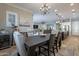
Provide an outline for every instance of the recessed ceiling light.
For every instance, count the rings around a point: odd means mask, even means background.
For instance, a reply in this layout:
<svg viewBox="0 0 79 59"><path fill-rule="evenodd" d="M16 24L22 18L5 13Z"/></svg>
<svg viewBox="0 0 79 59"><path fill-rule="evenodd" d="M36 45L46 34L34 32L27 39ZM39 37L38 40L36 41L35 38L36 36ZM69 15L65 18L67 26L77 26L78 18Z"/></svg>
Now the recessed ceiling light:
<svg viewBox="0 0 79 59"><path fill-rule="evenodd" d="M54 11L57 12L59 10L55 9Z"/></svg>
<svg viewBox="0 0 79 59"><path fill-rule="evenodd" d="M73 6L74 4L75 3L71 3L70 6Z"/></svg>
<svg viewBox="0 0 79 59"><path fill-rule="evenodd" d="M72 12L76 11L74 10L76 9L72 9Z"/></svg>

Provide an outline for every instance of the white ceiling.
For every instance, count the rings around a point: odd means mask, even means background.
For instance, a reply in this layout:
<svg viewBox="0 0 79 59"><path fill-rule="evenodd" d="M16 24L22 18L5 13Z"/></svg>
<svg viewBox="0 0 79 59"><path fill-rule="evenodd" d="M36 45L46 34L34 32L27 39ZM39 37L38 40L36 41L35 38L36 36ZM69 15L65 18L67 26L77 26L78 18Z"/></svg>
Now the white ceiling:
<svg viewBox="0 0 79 59"><path fill-rule="evenodd" d="M76 19L79 15L79 4L77 3L76 3L72 6L70 6L70 3L48 3L48 4L51 8L50 14L51 12L55 18L56 17L57 19L56 13L54 11L56 9L59 11L57 13L60 13L63 17L63 19L67 19L76 17ZM42 4L43 3L16 3L12 4L22 8L30 10L34 13L32 14L40 14L40 8ZM72 14L72 9L75 9L75 15Z"/></svg>

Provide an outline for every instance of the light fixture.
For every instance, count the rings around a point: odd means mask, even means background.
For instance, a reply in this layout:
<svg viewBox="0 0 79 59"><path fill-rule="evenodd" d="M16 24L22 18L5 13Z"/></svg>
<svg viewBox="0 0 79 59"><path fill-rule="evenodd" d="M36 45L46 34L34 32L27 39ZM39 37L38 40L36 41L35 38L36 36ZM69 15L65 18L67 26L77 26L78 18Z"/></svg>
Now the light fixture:
<svg viewBox="0 0 79 59"><path fill-rule="evenodd" d="M54 12L57 12L59 10L55 9Z"/></svg>
<svg viewBox="0 0 79 59"><path fill-rule="evenodd" d="M40 8L41 13L44 15L47 15L45 14L49 13L50 8L47 3L46 3L42 4L42 6Z"/></svg>
<svg viewBox="0 0 79 59"><path fill-rule="evenodd" d="M74 4L75 3L71 3L70 6L73 6Z"/></svg>
<svg viewBox="0 0 79 59"><path fill-rule="evenodd" d="M62 17L63 19L63 16Z"/></svg>
<svg viewBox="0 0 79 59"><path fill-rule="evenodd" d="M75 12L75 9L72 9L72 13L74 16Z"/></svg>
<svg viewBox="0 0 79 59"><path fill-rule="evenodd" d="M61 16L61 13L58 14Z"/></svg>
<svg viewBox="0 0 79 59"><path fill-rule="evenodd" d="M72 14L75 15L76 14L75 9L72 9Z"/></svg>
<svg viewBox="0 0 79 59"><path fill-rule="evenodd" d="M56 23L60 23L61 22L57 20Z"/></svg>

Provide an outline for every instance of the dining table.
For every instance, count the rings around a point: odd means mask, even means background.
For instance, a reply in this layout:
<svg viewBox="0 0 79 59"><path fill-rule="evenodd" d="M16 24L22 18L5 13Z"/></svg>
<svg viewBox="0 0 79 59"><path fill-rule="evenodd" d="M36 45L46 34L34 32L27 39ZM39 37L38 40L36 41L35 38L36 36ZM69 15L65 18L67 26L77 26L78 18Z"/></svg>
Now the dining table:
<svg viewBox="0 0 79 59"><path fill-rule="evenodd" d="M35 51L36 53L36 48L45 44L49 41L49 34L41 34L43 35L38 35L30 36L25 39L25 43L27 50L27 55L30 56L35 56L36 55Z"/></svg>

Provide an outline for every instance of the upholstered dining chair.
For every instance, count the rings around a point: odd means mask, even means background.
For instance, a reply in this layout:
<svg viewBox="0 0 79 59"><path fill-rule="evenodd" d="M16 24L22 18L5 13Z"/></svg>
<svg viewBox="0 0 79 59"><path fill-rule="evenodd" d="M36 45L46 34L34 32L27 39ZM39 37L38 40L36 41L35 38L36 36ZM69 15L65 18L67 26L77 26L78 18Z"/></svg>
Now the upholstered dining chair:
<svg viewBox="0 0 79 59"><path fill-rule="evenodd" d="M47 34L51 33L51 30L43 30L45 31L42 33Z"/></svg>
<svg viewBox="0 0 79 59"><path fill-rule="evenodd" d="M20 32L22 33L24 37L28 37L28 33L26 32Z"/></svg>
<svg viewBox="0 0 79 59"><path fill-rule="evenodd" d="M62 38L62 33L60 32L58 32L57 37L54 38L56 39L54 44L55 44L57 52L58 52L58 46L60 50Z"/></svg>
<svg viewBox="0 0 79 59"><path fill-rule="evenodd" d="M50 56L50 52L52 52L55 57L54 45L55 39L55 38L53 34L50 34L49 40L47 45L39 46L39 54L47 55L46 54L46 53L43 52L47 51L47 54L49 56ZM43 48L45 51L42 51Z"/></svg>
<svg viewBox="0 0 79 59"><path fill-rule="evenodd" d="M58 46L60 50L62 38L62 33L60 31L58 38Z"/></svg>
<svg viewBox="0 0 79 59"><path fill-rule="evenodd" d="M18 35L18 31L15 35L15 32L13 35L16 46L17 52L20 56L26 56L27 54L26 49L24 43L24 39L23 35L19 34Z"/></svg>

